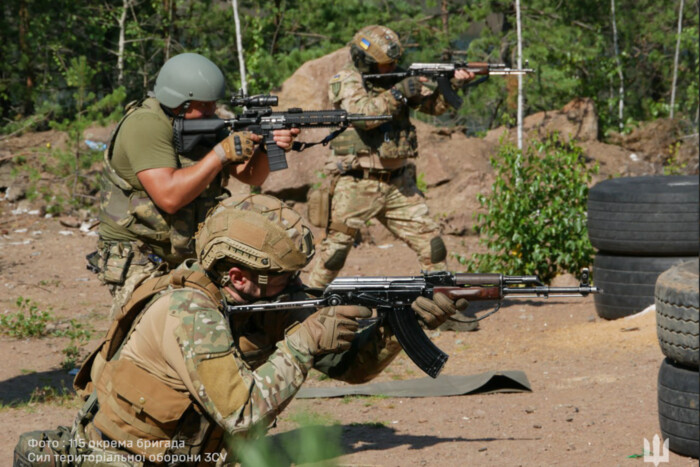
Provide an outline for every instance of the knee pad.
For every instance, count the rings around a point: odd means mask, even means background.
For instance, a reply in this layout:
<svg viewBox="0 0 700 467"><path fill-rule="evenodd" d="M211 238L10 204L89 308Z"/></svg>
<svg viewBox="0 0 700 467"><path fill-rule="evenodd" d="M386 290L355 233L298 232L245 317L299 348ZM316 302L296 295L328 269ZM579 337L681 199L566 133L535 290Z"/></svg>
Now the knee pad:
<svg viewBox="0 0 700 467"><path fill-rule="evenodd" d="M345 249L340 249L342 250L337 250L325 261L324 266L327 269L333 271L338 271L342 269L346 261L349 250Z"/></svg>
<svg viewBox="0 0 700 467"><path fill-rule="evenodd" d="M430 240L430 260L432 264L441 262L445 260L447 255L446 247L441 237L435 237Z"/></svg>

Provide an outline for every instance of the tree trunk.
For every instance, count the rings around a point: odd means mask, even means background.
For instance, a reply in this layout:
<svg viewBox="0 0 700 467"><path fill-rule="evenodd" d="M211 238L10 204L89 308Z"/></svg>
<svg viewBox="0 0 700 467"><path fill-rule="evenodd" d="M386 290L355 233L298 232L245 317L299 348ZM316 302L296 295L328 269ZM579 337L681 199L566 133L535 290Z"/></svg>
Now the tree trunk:
<svg viewBox="0 0 700 467"><path fill-rule="evenodd" d="M523 147L523 96L522 81L523 77L522 73L517 75L518 83L517 110L517 146L521 151ZM518 69L522 69L522 39L521 20L520 1L516 0L515 4L516 6L516 18L517 40L517 65Z"/></svg>
<svg viewBox="0 0 700 467"><path fill-rule="evenodd" d="M624 125L624 78L622 70L622 65L619 56L619 50L617 38L617 33L615 11L615 0L611 0L612 23L613 35L614 52L617 65L617 70L620 82L619 93L619 110L618 114L619 122L619 129L623 131Z"/></svg>
<svg viewBox="0 0 700 467"><path fill-rule="evenodd" d="M442 59L445 61L451 61L452 57L451 49L449 45L449 19L448 0L442 0L441 5L441 19L443 32L448 42L445 50L442 55Z"/></svg>
<svg viewBox="0 0 700 467"><path fill-rule="evenodd" d="M674 117L676 86L680 46L682 30L682 20L683 16L684 0L680 0L679 14L678 17L677 40L675 52L673 73L671 93L670 114L670 118L674 118Z"/></svg>
<svg viewBox="0 0 700 467"><path fill-rule="evenodd" d="M164 62L168 60L170 57L172 40L174 28L173 24L174 18L175 0L164 0L164 10L168 20L167 23L168 24L164 39Z"/></svg>
<svg viewBox="0 0 700 467"><path fill-rule="evenodd" d="M125 28L126 18L130 0L123 0L122 11L118 21L119 29L118 49L117 58L117 70L118 72L117 83L119 87L123 84L124 62L125 36Z"/></svg>
<svg viewBox="0 0 700 467"><path fill-rule="evenodd" d="M241 31L237 4L237 0L232 0L232 6L234 15L234 19L236 31L236 41L238 52L239 67L240 71L241 79L241 89L244 94L247 94L247 89L246 72L244 58L243 53Z"/></svg>
<svg viewBox="0 0 700 467"><path fill-rule="evenodd" d="M31 47L28 41L28 37L30 32L29 17L29 8L26 0L21 0L19 6L19 45L21 53L23 57L29 57L26 61L27 64L24 70L25 76L25 90L23 106L23 116L28 116L33 114L34 109L33 102L33 98L35 83L34 71L32 67L34 62Z"/></svg>

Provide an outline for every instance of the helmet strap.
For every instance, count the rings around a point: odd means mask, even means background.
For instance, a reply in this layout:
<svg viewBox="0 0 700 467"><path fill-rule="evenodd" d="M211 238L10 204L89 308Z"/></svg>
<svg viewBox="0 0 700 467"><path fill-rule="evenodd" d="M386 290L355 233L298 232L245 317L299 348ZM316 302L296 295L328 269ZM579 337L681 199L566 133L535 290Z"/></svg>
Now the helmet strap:
<svg viewBox="0 0 700 467"><path fill-rule="evenodd" d="M258 274L257 279L257 283L260 289L261 298L267 297L266 296L268 281L268 275L266 274Z"/></svg>

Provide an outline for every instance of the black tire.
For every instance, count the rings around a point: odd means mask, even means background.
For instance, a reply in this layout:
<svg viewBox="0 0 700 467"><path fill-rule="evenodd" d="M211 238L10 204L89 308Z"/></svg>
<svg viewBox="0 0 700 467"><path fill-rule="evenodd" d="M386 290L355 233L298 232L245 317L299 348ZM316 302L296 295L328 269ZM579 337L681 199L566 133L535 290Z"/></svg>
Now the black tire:
<svg viewBox="0 0 700 467"><path fill-rule="evenodd" d="M669 359L665 359L661 365L658 377L658 409L661 432L664 439L669 439L669 449L681 455L698 458L700 454L700 433L699 418L700 396L699 392L700 380L698 371L692 370L674 365Z"/></svg>
<svg viewBox="0 0 700 467"><path fill-rule="evenodd" d="M637 313L655 303L654 295L655 285L659 275L674 265L693 259L688 257L640 257L621 256L604 253L599 253L594 257L593 276L595 285L603 289L603 293L593 295L597 314L602 318L612 320Z"/></svg>
<svg viewBox="0 0 700 467"><path fill-rule="evenodd" d="M598 183L589 190L588 201L588 234L592 245L601 251L631 255L656 256L686 256L697 255L700 250L698 205L699 201L698 176L644 176L615 178Z"/></svg>
<svg viewBox="0 0 700 467"><path fill-rule="evenodd" d="M695 259L670 268L658 277L655 288L655 298L658 340L663 354L678 364L694 369L698 369L700 361L700 335L699 310L700 300L699 291L700 287L699 260Z"/></svg>

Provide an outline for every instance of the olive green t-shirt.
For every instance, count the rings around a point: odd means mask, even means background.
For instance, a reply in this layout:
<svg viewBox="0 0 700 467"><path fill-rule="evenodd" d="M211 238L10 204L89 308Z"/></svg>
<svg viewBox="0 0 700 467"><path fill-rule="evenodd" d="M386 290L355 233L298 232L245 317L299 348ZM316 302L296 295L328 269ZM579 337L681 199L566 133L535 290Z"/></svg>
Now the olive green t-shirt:
<svg viewBox="0 0 700 467"><path fill-rule="evenodd" d="M147 108L139 108L126 118L118 132L111 160L111 164L117 174L138 190L144 189L137 177L137 173L144 170L156 168L178 168L178 159L172 141L173 133L172 124L155 99L149 98L144 101L142 105Z"/></svg>
<svg viewBox="0 0 700 467"><path fill-rule="evenodd" d="M137 190L144 189L137 176L140 171L156 168L178 168L178 159L172 141L173 132L171 121L163 111L155 98L148 98L142 103L142 107L132 112L124 121L118 131L112 154L111 164L117 174ZM115 241L134 241L137 237L125 229L116 229L104 222L100 224L99 232L101 239Z"/></svg>

